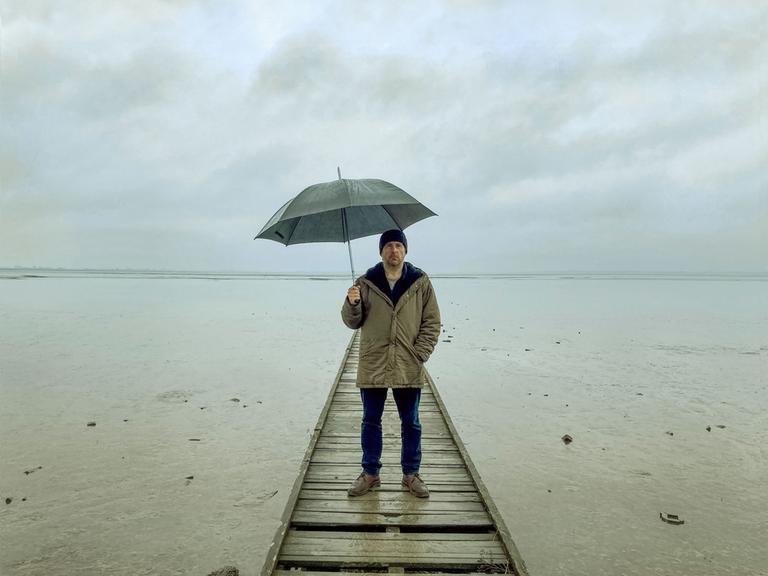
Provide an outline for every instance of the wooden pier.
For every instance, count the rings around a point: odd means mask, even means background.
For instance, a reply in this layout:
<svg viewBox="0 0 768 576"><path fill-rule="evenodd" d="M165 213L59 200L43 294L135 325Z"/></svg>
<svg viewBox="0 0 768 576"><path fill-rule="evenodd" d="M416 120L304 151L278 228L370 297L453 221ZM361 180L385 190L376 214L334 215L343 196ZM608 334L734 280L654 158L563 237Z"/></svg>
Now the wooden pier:
<svg viewBox="0 0 768 576"><path fill-rule="evenodd" d="M384 449L382 454L381 487L360 497L349 498L346 490L361 470L360 428L362 409L359 391L355 385L360 333L356 331L351 340L311 440L262 571L262 576L328 576L332 573L387 573L452 574L506 573L527 576L526 568L506 527L459 437L431 378L421 392L422 454L421 473L430 490L429 499L418 499L401 486L400 451L400 424L397 410L390 394L383 417Z"/></svg>

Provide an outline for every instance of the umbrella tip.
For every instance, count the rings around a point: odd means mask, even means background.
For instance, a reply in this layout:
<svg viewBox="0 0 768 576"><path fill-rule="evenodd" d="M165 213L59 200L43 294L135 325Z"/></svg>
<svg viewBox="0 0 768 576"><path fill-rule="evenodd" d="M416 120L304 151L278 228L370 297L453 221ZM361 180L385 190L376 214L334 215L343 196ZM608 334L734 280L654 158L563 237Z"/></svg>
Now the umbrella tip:
<svg viewBox="0 0 768 576"><path fill-rule="evenodd" d="M339 181L340 180L342 179L341 175L340 168L341 167L337 166L337 172Z"/></svg>

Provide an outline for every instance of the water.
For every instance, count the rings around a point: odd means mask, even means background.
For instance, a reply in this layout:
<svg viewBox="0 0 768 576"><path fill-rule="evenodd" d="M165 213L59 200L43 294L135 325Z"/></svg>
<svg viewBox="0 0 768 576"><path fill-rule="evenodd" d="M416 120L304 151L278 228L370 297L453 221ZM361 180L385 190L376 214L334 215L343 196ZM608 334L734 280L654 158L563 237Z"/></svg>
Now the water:
<svg viewBox="0 0 768 576"><path fill-rule="evenodd" d="M17 271L0 274L0 482L0 519L0 574L203 574L229 563L246 575L256 574L264 560L310 436L351 334L341 323L338 309L346 291L346 278L313 279L283 276L44 273L44 278L15 278ZM533 574L768 574L768 555L763 544L768 534L768 452L768 281L758 278L532 276L488 278L434 278L445 331L429 366L457 428ZM686 524L675 527L660 521L659 512L679 514ZM575 439L568 447L559 439L566 432Z"/></svg>

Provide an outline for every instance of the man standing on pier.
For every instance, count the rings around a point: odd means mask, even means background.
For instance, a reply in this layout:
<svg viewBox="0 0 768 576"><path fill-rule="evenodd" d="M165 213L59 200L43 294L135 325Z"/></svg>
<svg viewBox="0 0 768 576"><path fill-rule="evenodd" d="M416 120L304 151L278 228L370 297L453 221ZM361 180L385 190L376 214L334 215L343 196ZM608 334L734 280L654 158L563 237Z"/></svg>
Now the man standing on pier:
<svg viewBox="0 0 768 576"><path fill-rule="evenodd" d="M427 498L429 492L419 473L421 458L421 425L419 419L419 403L425 379L424 364L433 351L440 333L440 312L431 283L426 273L404 260L408 249L407 239L401 230L395 229L383 233L378 244L382 262L371 268L349 288L341 312L344 323L351 329L361 328L359 363L356 382L361 392L363 415L361 429L362 471L347 492L351 496L359 496L381 485L379 474L383 442L381 421L388 390L390 387L401 419L401 449L402 484L416 497Z"/></svg>

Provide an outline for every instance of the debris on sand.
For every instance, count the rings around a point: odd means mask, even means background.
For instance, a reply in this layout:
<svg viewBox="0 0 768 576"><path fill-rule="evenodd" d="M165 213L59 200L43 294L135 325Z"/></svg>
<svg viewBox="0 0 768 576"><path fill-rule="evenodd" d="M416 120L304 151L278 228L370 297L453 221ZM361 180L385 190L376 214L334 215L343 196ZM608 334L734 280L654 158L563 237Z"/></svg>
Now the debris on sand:
<svg viewBox="0 0 768 576"><path fill-rule="evenodd" d="M573 439L570 435L566 434L561 437L561 439L564 444L568 445L568 444L572 443Z"/></svg>
<svg viewBox="0 0 768 576"><path fill-rule="evenodd" d="M664 433L670 436L674 436L674 432L670 431L667 431Z"/></svg>
<svg viewBox="0 0 768 576"><path fill-rule="evenodd" d="M212 572L207 576L238 576L240 575L239 571L236 567L232 566L226 566L222 568Z"/></svg>
<svg viewBox="0 0 768 576"><path fill-rule="evenodd" d="M94 427L96 426L96 422L95 421L91 421L87 423L87 427Z"/></svg>
<svg viewBox="0 0 768 576"><path fill-rule="evenodd" d="M706 428L707 433L708 432L711 432L711 426L708 425Z"/></svg>
<svg viewBox="0 0 768 576"><path fill-rule="evenodd" d="M231 398L230 401L235 403L239 403L240 401L240 399L238 398Z"/></svg>
<svg viewBox="0 0 768 576"><path fill-rule="evenodd" d="M715 426L720 429L725 429L726 427L725 425L719 424Z"/></svg>
<svg viewBox="0 0 768 576"><path fill-rule="evenodd" d="M674 525L681 525L685 523L684 519L680 519L678 515L674 514L670 514L661 512L659 514L661 520L666 523Z"/></svg>
<svg viewBox="0 0 768 576"><path fill-rule="evenodd" d="M6 505L10 505L13 500L14 499L10 497L6 497L5 500Z"/></svg>
<svg viewBox="0 0 768 576"><path fill-rule="evenodd" d="M31 474L43 468L42 466L37 466L37 467L30 469L24 471L24 474L27 475Z"/></svg>

